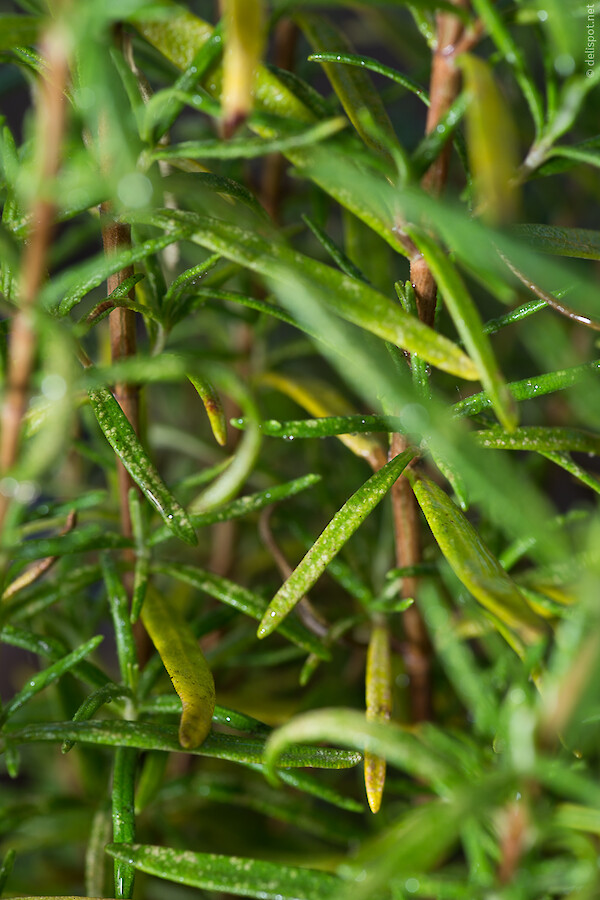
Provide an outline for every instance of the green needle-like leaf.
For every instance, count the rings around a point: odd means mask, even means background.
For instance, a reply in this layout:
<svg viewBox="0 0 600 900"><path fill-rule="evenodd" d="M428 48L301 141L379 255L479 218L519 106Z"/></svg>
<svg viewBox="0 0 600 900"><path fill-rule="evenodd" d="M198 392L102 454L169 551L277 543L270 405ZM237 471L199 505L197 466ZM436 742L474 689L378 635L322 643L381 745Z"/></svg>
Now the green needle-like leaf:
<svg viewBox="0 0 600 900"><path fill-rule="evenodd" d="M134 481L140 488L150 503L154 506L173 533L191 545L195 545L197 540L193 527L186 512L177 502L160 477L121 408L109 390L102 388L89 391L90 403L100 426L109 443Z"/></svg>
<svg viewBox="0 0 600 900"><path fill-rule="evenodd" d="M596 260L600 259L600 231L595 230L554 226L542 224L521 224L513 226L512 231L518 238L522 238L535 250L553 255Z"/></svg>
<svg viewBox="0 0 600 900"><path fill-rule="evenodd" d="M172 605L167 604L157 592L150 587L141 613L143 622L162 660L182 703L182 712L178 737L183 748L193 749L203 742L210 731L215 703L215 690L213 677L197 641L186 622L181 619Z"/></svg>
<svg viewBox="0 0 600 900"><path fill-rule="evenodd" d="M415 477L409 471L408 476L412 483L415 495L438 545L458 578L481 604L503 623L518 631L529 641L537 640L544 634L545 628L543 621L532 612L518 588L460 510L444 492L431 480L423 476Z"/></svg>
<svg viewBox="0 0 600 900"><path fill-rule="evenodd" d="M260 621L265 613L267 602L257 594L223 577L190 565L174 565L166 563L156 563L154 569L186 583L251 617ZM330 659L330 654L326 647L300 620L293 618L281 625L279 630L283 636L309 652L314 653L322 659Z"/></svg>
<svg viewBox="0 0 600 900"><path fill-rule="evenodd" d="M24 743L61 743L66 740L101 746L130 747L146 750L158 750L172 752L183 752L177 729L125 720L96 720L87 722L66 722L35 724L5 731L5 738L13 745ZM185 753L217 759L227 760L241 764L264 764L265 742L257 738L228 735L212 732L199 747L186 749ZM353 767L361 761L361 753L327 748L300 747L281 755L279 762L282 767L303 768L345 769ZM0 741L0 750L5 748Z"/></svg>
<svg viewBox="0 0 600 900"><path fill-rule="evenodd" d="M113 839L117 845L134 841L135 836L134 789L138 754L135 749L118 747L115 754L113 773L112 798ZM115 858L114 871L115 899L120 900L129 900L132 895L135 877L135 869L127 859Z"/></svg>
<svg viewBox="0 0 600 900"><path fill-rule="evenodd" d="M0 726L4 722L33 697L46 687L54 683L64 674L70 671L82 660L94 650L104 639L99 635L84 643L78 648L47 668L35 675L29 680L24 688L20 691L5 705L0 714Z"/></svg>
<svg viewBox="0 0 600 900"><path fill-rule="evenodd" d="M390 461L355 492L334 517L298 566L272 600L262 619L257 633L259 638L264 638L272 632L299 601L310 589L324 571L331 560L374 508L383 498L408 464L415 455L417 451L407 450Z"/></svg>
<svg viewBox="0 0 600 900"><path fill-rule="evenodd" d="M530 450L540 452L582 452L596 455L600 454L600 436L577 428L533 427L520 427L511 432L507 432L499 426L494 426L482 431L475 432L473 436L478 445L490 449Z"/></svg>
<svg viewBox="0 0 600 900"><path fill-rule="evenodd" d="M242 517L270 505L283 501L312 486L320 481L321 476L314 474L308 474L292 481L249 495L235 499L207 512L192 514L190 517L193 527L197 528ZM147 544L151 547L162 542L172 535L172 531L166 527L158 529L150 537Z"/></svg>
<svg viewBox="0 0 600 900"><path fill-rule="evenodd" d="M210 891L268 900L318 900L334 897L342 884L341 880L324 872L249 859L191 852L150 845L127 845L111 844L106 848L108 853L115 858L131 864L136 868L159 878Z"/></svg>
<svg viewBox="0 0 600 900"><path fill-rule="evenodd" d="M320 61L335 92L350 120L365 143L387 156L388 152L387 147L365 126L361 113L368 112L388 144L397 145L397 139L391 123L380 96L374 89L369 75L363 68L340 66L327 62L321 57ZM315 52L332 51L346 54L352 49L342 35L329 19L315 13L303 12L296 15L296 19L312 46Z"/></svg>
<svg viewBox="0 0 600 900"><path fill-rule="evenodd" d="M464 343L479 371L479 376L494 406L495 411L500 421L507 430L513 431L517 423L516 409L498 368L488 336L484 333L483 324L476 307L467 290L457 270L438 245L429 236L421 232L415 234L415 239L425 258L439 286L455 325Z"/></svg>

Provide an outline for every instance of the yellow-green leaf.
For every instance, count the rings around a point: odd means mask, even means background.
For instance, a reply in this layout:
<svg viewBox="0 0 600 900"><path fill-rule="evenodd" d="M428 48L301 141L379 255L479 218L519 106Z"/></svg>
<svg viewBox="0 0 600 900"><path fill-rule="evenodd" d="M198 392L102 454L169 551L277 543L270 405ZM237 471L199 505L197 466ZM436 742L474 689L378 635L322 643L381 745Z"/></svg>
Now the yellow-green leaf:
<svg viewBox="0 0 600 900"><path fill-rule="evenodd" d="M518 162L518 150L516 130L507 105L497 85L488 62L469 54L462 54L458 60L464 74L465 85L470 100L466 113L467 135L467 147L477 195L479 214L490 223L508 222L514 218L518 204L516 177Z"/></svg>
<svg viewBox="0 0 600 900"><path fill-rule="evenodd" d="M372 627L367 657L366 678L366 721L387 722L391 715L392 700L391 685L391 668L389 632L385 622L377 622ZM380 809L386 774L386 760L365 750L364 759L365 785L368 802L372 812L377 813Z"/></svg>
<svg viewBox="0 0 600 900"><path fill-rule="evenodd" d="M267 372L261 378L262 383L266 384L285 394L313 416L322 417L334 415L347 415L354 411L351 404L331 386L316 379L292 379L274 372ZM338 439L356 455L371 461L377 460L383 452L380 442L374 437L363 434L340 434Z"/></svg>
<svg viewBox="0 0 600 900"><path fill-rule="evenodd" d="M422 475L416 476L410 471L406 474L412 484L415 495L438 545L457 577L486 610L490 612L502 623L517 631L525 639L532 642L546 632L544 622L531 610L519 589L461 511L437 484Z"/></svg>
<svg viewBox="0 0 600 900"><path fill-rule="evenodd" d="M396 456L372 476L356 491L336 514L297 567L275 595L264 614L258 629L258 637L263 638L271 633L315 583L331 561L373 509L383 498L408 464L416 454L415 450L410 449Z"/></svg>
<svg viewBox="0 0 600 900"><path fill-rule="evenodd" d="M210 382L206 379L197 375L188 375L189 380L197 392L201 399L205 408L213 434L217 442L220 446L224 446L227 441L227 427L225 415L222 403L218 394Z"/></svg>
<svg viewBox="0 0 600 900"><path fill-rule="evenodd" d="M222 101L225 136L230 135L246 118L252 107L252 90L256 72L261 57L264 41L264 28L263 23L264 13L262 0L225 0L223 5L225 25L225 48L223 62L223 86Z"/></svg>
<svg viewBox="0 0 600 900"><path fill-rule="evenodd" d="M142 611L142 620L162 660L182 703L182 713L179 730L179 740L183 748L192 749L203 743L210 730L215 703L215 691L213 677L196 639L186 622L181 618L173 607L166 603L156 590L149 587Z"/></svg>

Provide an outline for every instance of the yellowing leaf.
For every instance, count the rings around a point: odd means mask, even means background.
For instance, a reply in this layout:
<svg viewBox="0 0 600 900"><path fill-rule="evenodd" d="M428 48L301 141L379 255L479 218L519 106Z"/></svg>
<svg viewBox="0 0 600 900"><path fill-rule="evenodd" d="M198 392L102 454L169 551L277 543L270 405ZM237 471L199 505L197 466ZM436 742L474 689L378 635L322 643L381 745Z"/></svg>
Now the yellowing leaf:
<svg viewBox="0 0 600 900"><path fill-rule="evenodd" d="M367 657L366 682L366 721L386 722L390 719L392 705L391 682L391 668L389 634L387 627L383 621L374 624L371 634ZM365 786L370 810L375 814L379 810L385 783L386 769L386 760L365 750L364 760Z"/></svg>
<svg viewBox="0 0 600 900"><path fill-rule="evenodd" d="M532 642L541 637L545 629L544 622L531 610L519 589L461 511L436 483L421 475L416 476L408 470L407 476L411 482L415 495L438 545L457 577L486 610L492 613L497 620L517 632L523 639ZM508 640L508 636L504 628L501 633Z"/></svg>
<svg viewBox="0 0 600 900"><path fill-rule="evenodd" d="M345 398L329 385L321 382L316 379L291 379L274 372L268 372L261 377L262 382L285 394L313 416L320 417L335 415L346 415L354 412L350 403ZM382 446L376 438L361 434L341 434L338 439L356 455L371 461L379 461L379 466L384 462Z"/></svg>
<svg viewBox="0 0 600 900"><path fill-rule="evenodd" d="M182 702L182 713L179 730L179 741L183 748L192 749L203 743L210 730L215 703L215 691L213 677L195 637L187 624L170 605L166 603L156 590L148 588L141 616L144 624Z"/></svg>
<svg viewBox="0 0 600 900"><path fill-rule="evenodd" d="M507 222L514 218L517 205L516 182L515 178L518 164L518 153L516 131L507 105L496 84L489 63L470 54L463 54L459 60L465 79L465 84L470 100L466 114L468 152L478 198L479 213L490 223Z"/></svg>
<svg viewBox="0 0 600 900"><path fill-rule="evenodd" d="M252 107L252 91L255 75L261 56L264 40L263 15L263 0L224 0L225 36L225 48L223 62L223 86L222 101L224 120L224 128L226 136L232 134L240 123L244 121Z"/></svg>
<svg viewBox="0 0 600 900"><path fill-rule="evenodd" d="M386 494L411 460L416 455L417 451L410 449L396 456L369 478L346 502L329 523L294 571L275 595L264 614L257 633L259 638L264 638L274 630L315 583L342 547Z"/></svg>

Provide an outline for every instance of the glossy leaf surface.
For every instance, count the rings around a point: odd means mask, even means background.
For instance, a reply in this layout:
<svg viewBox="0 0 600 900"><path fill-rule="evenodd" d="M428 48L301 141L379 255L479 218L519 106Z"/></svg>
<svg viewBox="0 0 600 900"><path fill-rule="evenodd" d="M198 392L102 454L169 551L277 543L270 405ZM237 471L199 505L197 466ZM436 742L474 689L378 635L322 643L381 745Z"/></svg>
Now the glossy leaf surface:
<svg viewBox="0 0 600 900"><path fill-rule="evenodd" d="M371 477L365 484L360 487L336 514L304 558L274 597L262 618L258 632L258 637L263 638L270 634L303 596L307 593L323 572L331 560L374 508L383 498L404 469L415 455L415 451L408 450L393 459Z"/></svg>
<svg viewBox="0 0 600 900"><path fill-rule="evenodd" d="M202 889L268 900L313 900L333 897L341 884L340 880L326 873L308 869L294 868L258 860L197 853L147 845L125 845L110 844L106 851L114 857L133 864L136 868L160 878Z"/></svg>

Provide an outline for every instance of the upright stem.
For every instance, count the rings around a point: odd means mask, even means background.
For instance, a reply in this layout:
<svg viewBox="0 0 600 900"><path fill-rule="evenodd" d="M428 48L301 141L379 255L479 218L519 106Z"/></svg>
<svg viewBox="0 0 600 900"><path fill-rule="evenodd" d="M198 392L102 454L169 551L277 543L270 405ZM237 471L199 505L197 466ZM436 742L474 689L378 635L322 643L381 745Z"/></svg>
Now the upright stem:
<svg viewBox="0 0 600 900"><path fill-rule="evenodd" d="M437 44L433 55L430 85L430 101L425 132L432 132L456 98L460 89L460 72L454 64L455 49L463 34L464 26L457 17L449 13L438 13L437 18ZM402 614L406 641L405 664L410 683L411 712L414 722L431 718L431 691L430 678L431 650L427 632L418 607L416 603ZM401 567L416 565L420 561L419 520L416 501L408 480L401 476L392 489L392 499L396 544L397 564ZM436 302L437 285L422 255L416 253L410 261L410 279L415 292L419 317L428 326L433 326ZM430 193L438 197L446 183L451 145L449 141L424 176L422 186ZM402 596L416 598L418 589L417 578L403 578ZM406 449L406 440L401 434L393 434L389 453L394 456ZM454 6L466 7L466 0L454 0Z"/></svg>
<svg viewBox="0 0 600 900"><path fill-rule="evenodd" d="M109 314L111 357L113 362L133 356L136 352L136 324L134 311L123 308L118 308ZM129 226L115 222L110 215L110 205L104 202L101 206L101 213L105 218L102 227L103 246L107 256L131 247L131 234ZM139 431L139 388L135 385L123 382L115 384L114 393L116 399L135 431ZM122 532L129 538L132 534L128 494L133 481L121 462L117 462ZM107 278L107 289L109 294L134 274L133 267L128 266ZM129 299L134 300L134 288L128 293Z"/></svg>
<svg viewBox="0 0 600 900"><path fill-rule="evenodd" d="M47 62L47 73L40 83L38 102L36 107L38 144L42 154L38 171L38 192L31 209L31 230L24 250L18 295L19 308L14 317L11 332L6 389L1 418L0 459L0 474L5 475L17 462L21 429L29 398L29 383L34 364L37 342L34 319L36 298L45 275L46 259L54 222L54 204L43 195L53 183L60 164L62 138L65 120L65 103L64 90L67 82L68 64L64 41L57 28L46 35L40 52ZM3 528L11 497L0 492L0 534Z"/></svg>

